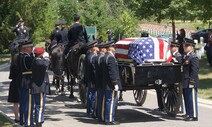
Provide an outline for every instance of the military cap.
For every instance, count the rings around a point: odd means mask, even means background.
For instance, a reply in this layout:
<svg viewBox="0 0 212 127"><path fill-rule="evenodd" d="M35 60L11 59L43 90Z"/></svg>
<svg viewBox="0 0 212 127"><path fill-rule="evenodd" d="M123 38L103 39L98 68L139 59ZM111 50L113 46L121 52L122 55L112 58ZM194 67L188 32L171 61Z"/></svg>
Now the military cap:
<svg viewBox="0 0 212 127"><path fill-rule="evenodd" d="M104 46L105 42L102 42L96 45L96 46L100 48L104 48Z"/></svg>
<svg viewBox="0 0 212 127"><path fill-rule="evenodd" d="M59 26L60 24L60 22L55 22L55 26Z"/></svg>
<svg viewBox="0 0 212 127"><path fill-rule="evenodd" d="M107 42L103 45L105 48L111 47L114 47L115 45L114 44L114 40L112 40Z"/></svg>
<svg viewBox="0 0 212 127"><path fill-rule="evenodd" d="M32 47L33 46L33 42L31 41L21 41L23 42L19 43L22 47Z"/></svg>
<svg viewBox="0 0 212 127"><path fill-rule="evenodd" d="M187 45L195 46L196 44L193 40L186 38L184 38L184 44Z"/></svg>
<svg viewBox="0 0 212 127"><path fill-rule="evenodd" d="M43 54L44 52L44 48L42 47L38 47L34 49L34 54L39 55Z"/></svg>
<svg viewBox="0 0 212 127"><path fill-rule="evenodd" d="M66 22L68 21L62 20L60 21L60 25L64 25L68 23Z"/></svg>
<svg viewBox="0 0 212 127"><path fill-rule="evenodd" d="M97 45L97 41L95 39L94 41L87 43L86 47L89 48L91 48Z"/></svg>
<svg viewBox="0 0 212 127"><path fill-rule="evenodd" d="M172 40L171 45L171 46L176 47L180 47L180 44L177 42L173 42Z"/></svg>
<svg viewBox="0 0 212 127"><path fill-rule="evenodd" d="M21 18L20 17L19 22L23 22L25 21Z"/></svg>

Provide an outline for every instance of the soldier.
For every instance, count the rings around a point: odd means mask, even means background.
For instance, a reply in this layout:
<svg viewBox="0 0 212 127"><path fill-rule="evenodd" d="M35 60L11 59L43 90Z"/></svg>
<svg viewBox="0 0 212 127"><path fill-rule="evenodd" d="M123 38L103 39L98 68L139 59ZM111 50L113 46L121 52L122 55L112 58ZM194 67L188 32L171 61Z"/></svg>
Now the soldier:
<svg viewBox="0 0 212 127"><path fill-rule="evenodd" d="M176 42L171 42L171 51L173 58L171 62L176 63L182 63L182 56L179 52L179 50L180 44Z"/></svg>
<svg viewBox="0 0 212 127"><path fill-rule="evenodd" d="M69 28L68 34L68 38L69 42L66 46L64 51L64 55L66 56L72 46L73 51L74 50L77 49L84 45L84 44L88 42L87 31L86 33L85 27L80 24L80 16L78 14L74 14L73 18L75 23Z"/></svg>
<svg viewBox="0 0 212 127"><path fill-rule="evenodd" d="M29 37L29 31L27 27L25 26L24 25L24 20L22 19L21 18L15 28L13 28L13 32L16 32L16 36L17 35L15 39L15 40L19 40L22 39L24 41L28 41Z"/></svg>
<svg viewBox="0 0 212 127"><path fill-rule="evenodd" d="M31 102L32 100L30 92L31 92L30 87L31 89L31 81L32 71L31 66L33 58L32 51L33 46L32 42L28 41L27 42L23 42L21 46L21 52L20 52L17 60L18 72L17 84L19 85L20 106L19 108L20 116L20 124L25 126L29 126L33 124L32 119L31 106Z"/></svg>
<svg viewBox="0 0 212 127"><path fill-rule="evenodd" d="M199 85L198 71L199 69L199 60L194 51L194 47L195 45L194 41L186 38L184 40L184 50L185 54L183 57L183 91L184 99L185 103L186 113L185 121L198 121L198 113L197 96L197 88Z"/></svg>
<svg viewBox="0 0 212 127"><path fill-rule="evenodd" d="M62 38L61 43L66 44L68 43L68 31L66 27L67 23L67 21L63 20L60 22L61 29L60 32Z"/></svg>
<svg viewBox="0 0 212 127"><path fill-rule="evenodd" d="M97 97L97 116L99 121L104 121L104 114L102 112L102 106L104 94L103 88L102 84L103 86L103 74L102 59L107 51L107 50L104 46L104 42L103 42L99 44L98 45L98 46L100 50L100 51L97 56L95 60L95 66L96 72L95 70L96 74L95 72L96 77L96 81Z"/></svg>
<svg viewBox="0 0 212 127"><path fill-rule="evenodd" d="M105 47L107 47L107 51L105 54L105 55L102 60L103 76L103 89L105 94L104 103L104 110L103 108L104 114L104 120L106 125L115 125L120 124L119 122L115 121L115 115L117 103L117 98L118 100L117 94L119 89L121 89L121 84L119 84L120 79L119 75L118 64L116 59L114 55L115 53L115 49L113 46L114 41L110 41L105 44Z"/></svg>
<svg viewBox="0 0 212 127"><path fill-rule="evenodd" d="M62 41L62 37L60 33L60 23L59 22L55 22L55 29L51 32L51 36L50 37L51 42L54 41L58 42L56 43L61 43Z"/></svg>
<svg viewBox="0 0 212 127"><path fill-rule="evenodd" d="M49 80L48 73L49 59L47 55L46 57L42 54L44 54L44 48L35 48L34 50L35 58L32 63L32 90L31 92L33 97L33 101L34 103L32 104L34 108L33 109L35 113L35 118L34 122L36 123L36 127L41 127L44 122L44 114L46 98L46 94L50 93L49 92Z"/></svg>
<svg viewBox="0 0 212 127"><path fill-rule="evenodd" d="M86 55L85 60L85 70L84 74L85 72L84 81L85 83L88 88L87 103L87 114L89 118L95 118L96 116L95 108L96 96L96 85L95 68L94 62L96 55L97 57L97 53L99 50L95 45L98 43L95 41L88 43L87 47L89 50Z"/></svg>
<svg viewBox="0 0 212 127"><path fill-rule="evenodd" d="M19 19L18 24L12 29L13 30L11 31L16 33L16 37L13 41L11 48L11 53L13 54L14 52L18 52L18 45L23 42L28 41L29 37L29 31L27 27L25 26L24 25L24 21L21 17L21 19Z"/></svg>
<svg viewBox="0 0 212 127"><path fill-rule="evenodd" d="M208 38L204 40L206 41L206 46L203 48L206 50L207 60L208 62L210 67L212 67L212 30L208 30Z"/></svg>

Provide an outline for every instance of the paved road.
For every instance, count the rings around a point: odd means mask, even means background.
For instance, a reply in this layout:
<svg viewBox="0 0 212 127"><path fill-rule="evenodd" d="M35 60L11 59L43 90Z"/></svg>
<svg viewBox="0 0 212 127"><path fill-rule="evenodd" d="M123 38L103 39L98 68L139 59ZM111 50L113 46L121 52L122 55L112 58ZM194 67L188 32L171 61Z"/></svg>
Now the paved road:
<svg viewBox="0 0 212 127"><path fill-rule="evenodd" d="M182 120L181 113L175 118L167 116L165 113L157 112L153 111L154 108L157 108L157 103L154 91L152 90L148 92L146 101L143 106L136 106L133 98L132 91L124 92L124 101L119 103L117 114L117 120L121 122L121 124L116 126L125 127L183 127L212 127L212 120L211 122L212 115L212 106L209 102L207 105L203 104L206 101L202 101L199 105L199 122L186 122ZM100 123L94 119L90 119L86 117L86 110L81 104L77 102L77 99L72 99L72 100L68 98L68 92L64 95L48 95L47 100L45 116L45 120L44 127L81 127L106 126L102 123ZM8 80L9 68L7 67L0 68L0 110L12 119L14 119L11 109L11 104L7 102L8 89L10 80ZM75 87L75 96L78 96L77 91L77 87ZM49 76L52 77L52 75Z"/></svg>

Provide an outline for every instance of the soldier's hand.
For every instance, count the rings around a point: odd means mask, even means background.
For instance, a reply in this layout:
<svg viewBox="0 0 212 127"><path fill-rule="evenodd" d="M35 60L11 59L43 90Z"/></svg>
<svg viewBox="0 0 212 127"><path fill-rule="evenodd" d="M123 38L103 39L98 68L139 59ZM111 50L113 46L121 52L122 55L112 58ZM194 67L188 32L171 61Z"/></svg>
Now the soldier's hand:
<svg viewBox="0 0 212 127"><path fill-rule="evenodd" d="M194 84L189 84L189 88L194 88Z"/></svg>
<svg viewBox="0 0 212 127"><path fill-rule="evenodd" d="M43 53L43 58L48 59L49 59L49 54L46 52Z"/></svg>
<svg viewBox="0 0 212 127"><path fill-rule="evenodd" d="M115 89L113 90L118 91L119 89L119 87L117 83L115 86Z"/></svg>

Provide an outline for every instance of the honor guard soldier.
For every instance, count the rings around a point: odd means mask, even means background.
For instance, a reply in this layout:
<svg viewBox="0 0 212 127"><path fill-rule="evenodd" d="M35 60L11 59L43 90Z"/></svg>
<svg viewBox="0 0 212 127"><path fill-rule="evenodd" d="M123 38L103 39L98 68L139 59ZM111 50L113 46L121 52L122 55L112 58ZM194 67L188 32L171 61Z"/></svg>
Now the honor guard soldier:
<svg viewBox="0 0 212 127"><path fill-rule="evenodd" d="M58 43L61 43L62 41L62 37L60 33L60 22L55 22L55 28L51 33L50 39L52 43L52 41L54 41Z"/></svg>
<svg viewBox="0 0 212 127"><path fill-rule="evenodd" d="M45 58L44 52L44 48L35 48L34 50L35 58L32 63L32 90L31 92L33 97L33 101L34 103L32 104L34 108L33 109L35 113L35 117L34 122L36 123L36 127L41 127L44 122L44 114L46 98L46 94L50 93L49 92L49 80L48 73L49 59L47 55Z"/></svg>
<svg viewBox="0 0 212 127"><path fill-rule="evenodd" d="M63 20L61 21L60 22L61 29L60 32L62 38L61 43L63 44L67 44L68 42L68 31L66 27L67 23L67 21Z"/></svg>
<svg viewBox="0 0 212 127"><path fill-rule="evenodd" d="M21 20L20 18L17 24L12 30L12 32L15 32L16 33L16 37L13 41L11 48L11 53L18 52L18 45L23 42L28 41L29 37L29 31L27 27L25 26L24 25L24 21L21 17Z"/></svg>
<svg viewBox="0 0 212 127"><path fill-rule="evenodd" d="M70 27L68 33L68 38L69 42L66 46L64 51L64 55L66 56L72 46L73 51L74 50L81 47L82 46L89 41L88 40L88 39L86 30L84 26L80 24L80 16L78 14L74 14L73 18L75 23L71 26Z"/></svg>
<svg viewBox="0 0 212 127"><path fill-rule="evenodd" d="M18 82L17 80L19 87L20 105L19 109L20 115L20 124L25 126L29 126L33 124L32 120L31 105L32 98L30 93L31 91L31 84L32 78L31 80L32 74L32 70L31 66L33 58L32 52L33 46L32 42L28 41L24 41L26 42L22 42L21 48L21 52L20 52L17 60L18 72Z"/></svg>
<svg viewBox="0 0 212 127"><path fill-rule="evenodd" d="M15 32L17 36L16 36L15 40L19 40L28 41L29 37L29 31L27 27L25 26L24 25L24 20L22 19L21 18L18 22L18 23L14 29L13 27L13 32Z"/></svg>
<svg viewBox="0 0 212 127"><path fill-rule="evenodd" d="M104 56L102 60L103 76L103 87L105 95L104 106L104 110L103 108L104 114L104 120L106 125L115 125L120 124L119 122L115 121L115 115L117 104L118 99L117 95L118 91L121 87L121 84L119 84L120 79L119 74L118 64L116 59L114 55L115 53L115 48L113 47L114 43L113 39L112 41L107 42L105 45L106 48L107 46L107 51Z"/></svg>
<svg viewBox="0 0 212 127"><path fill-rule="evenodd" d="M172 56L173 58L171 62L176 63L182 63L182 56L179 52L179 50L180 44L177 42L171 42L171 50Z"/></svg>
<svg viewBox="0 0 212 127"><path fill-rule="evenodd" d="M198 71L199 69L199 60L197 56L194 51L195 44L194 41L186 38L184 40L184 50L185 54L183 57L183 92L185 104L186 112L185 121L197 121L198 119L198 113L197 96L197 88L199 85Z"/></svg>
<svg viewBox="0 0 212 127"><path fill-rule="evenodd" d="M102 113L102 109L103 99L104 95L103 86L102 86L104 81L103 80L103 74L102 59L107 51L107 50L104 46L104 42L101 43L96 46L99 47L100 52L98 53L96 58L95 61L95 68L96 72L95 70L96 74L95 72L96 77L96 81L97 97L97 101L96 99L97 105L97 117L99 121L104 121L104 114Z"/></svg>
<svg viewBox="0 0 212 127"><path fill-rule="evenodd" d="M84 81L87 87L88 87L87 104L87 116L90 118L95 118L96 116L95 107L96 109L95 103L96 105L96 85L95 68L94 62L96 55L97 57L97 52L99 51L98 47L94 46L97 44L97 41L94 41L87 44L88 51L89 50L86 55L85 60L85 69L84 73L85 73L84 77Z"/></svg>

